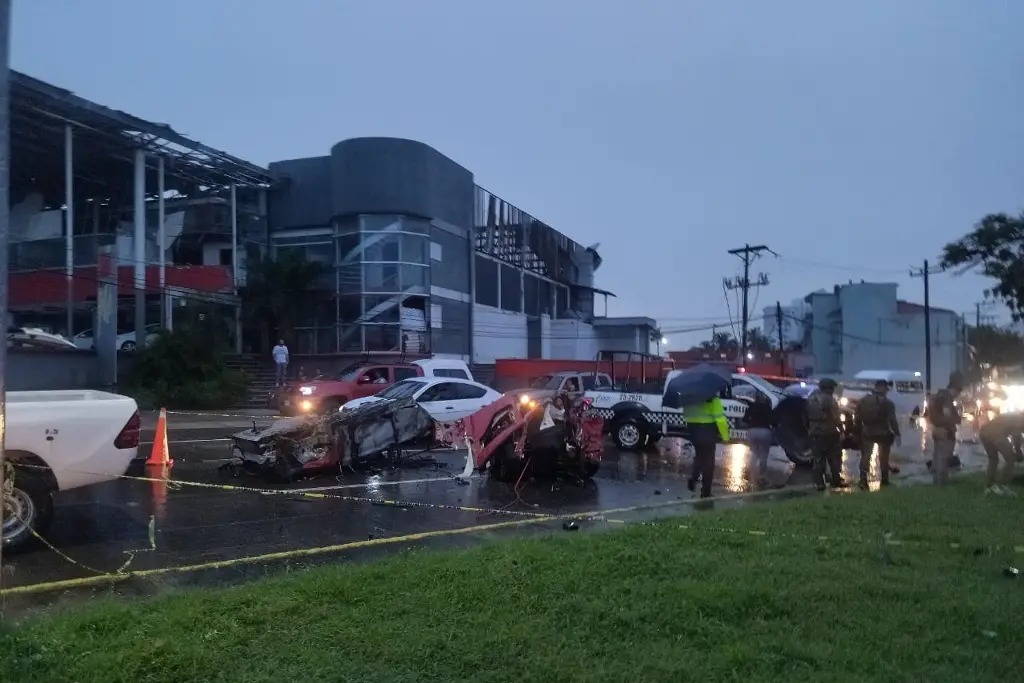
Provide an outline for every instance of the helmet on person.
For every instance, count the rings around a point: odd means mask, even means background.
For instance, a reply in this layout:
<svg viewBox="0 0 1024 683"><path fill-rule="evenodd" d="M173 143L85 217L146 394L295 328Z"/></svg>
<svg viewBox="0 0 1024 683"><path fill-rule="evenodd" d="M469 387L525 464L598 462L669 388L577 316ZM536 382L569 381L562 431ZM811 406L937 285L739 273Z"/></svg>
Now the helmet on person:
<svg viewBox="0 0 1024 683"><path fill-rule="evenodd" d="M829 393L833 392L837 389L838 385L834 379L826 377L819 380L818 385L819 389L824 392Z"/></svg>

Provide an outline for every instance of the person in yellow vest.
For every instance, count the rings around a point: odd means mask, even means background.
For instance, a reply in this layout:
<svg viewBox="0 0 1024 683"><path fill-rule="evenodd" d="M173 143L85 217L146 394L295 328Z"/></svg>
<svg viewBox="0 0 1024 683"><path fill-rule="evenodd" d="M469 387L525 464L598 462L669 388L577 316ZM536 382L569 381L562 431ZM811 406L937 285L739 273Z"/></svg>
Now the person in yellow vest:
<svg viewBox="0 0 1024 683"><path fill-rule="evenodd" d="M682 410L686 424L689 439L694 448L694 459L692 472L688 484L689 491L695 491L697 480L701 482L700 498L710 498L714 474L716 449L717 443L729 441L730 435L730 426L725 414L725 410L720 398L716 397L704 402L684 406Z"/></svg>

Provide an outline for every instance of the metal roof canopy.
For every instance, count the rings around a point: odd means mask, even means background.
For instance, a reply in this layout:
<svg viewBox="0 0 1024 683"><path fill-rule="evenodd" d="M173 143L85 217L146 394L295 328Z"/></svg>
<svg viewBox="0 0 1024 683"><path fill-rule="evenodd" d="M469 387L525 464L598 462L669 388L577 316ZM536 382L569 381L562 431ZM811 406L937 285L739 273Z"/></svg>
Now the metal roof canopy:
<svg viewBox="0 0 1024 683"><path fill-rule="evenodd" d="M92 102L65 90L11 69L10 75L11 155L11 186L16 192L13 200L18 202L17 189L42 191L48 202L60 202L64 194L65 128L70 125L73 132L73 149L76 192L93 193L94 198L132 193L134 150L142 148L152 160L146 166L155 167L156 156L164 157L165 189L194 197L204 188L225 187L231 185L266 187L275 180L268 170L185 137L166 124L154 123ZM148 172L146 182L148 195L156 189L155 172Z"/></svg>

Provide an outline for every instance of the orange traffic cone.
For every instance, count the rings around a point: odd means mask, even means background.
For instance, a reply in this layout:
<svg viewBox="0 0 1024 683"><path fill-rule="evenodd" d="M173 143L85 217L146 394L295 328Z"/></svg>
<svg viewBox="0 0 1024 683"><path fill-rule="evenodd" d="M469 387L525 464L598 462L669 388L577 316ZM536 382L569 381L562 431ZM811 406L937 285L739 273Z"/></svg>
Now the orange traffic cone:
<svg viewBox="0 0 1024 683"><path fill-rule="evenodd" d="M170 467L173 463L169 454L169 450L167 432L167 414L165 408L161 408L159 415L153 444L151 454L146 463L147 467Z"/></svg>

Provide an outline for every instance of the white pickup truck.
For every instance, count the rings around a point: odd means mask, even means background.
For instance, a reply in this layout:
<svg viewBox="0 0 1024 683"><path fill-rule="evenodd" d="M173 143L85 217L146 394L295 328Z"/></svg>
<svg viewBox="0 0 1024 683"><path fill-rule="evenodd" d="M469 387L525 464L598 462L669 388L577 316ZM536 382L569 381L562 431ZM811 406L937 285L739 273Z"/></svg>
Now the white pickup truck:
<svg viewBox="0 0 1024 683"><path fill-rule="evenodd" d="M86 390L7 392L6 434L5 445L7 466L3 493L2 545L6 550L32 541L33 532L42 533L51 520L53 512L53 492L77 488L115 479L123 475L137 455L141 429L141 420L136 402L132 398L107 392Z"/></svg>
<svg viewBox="0 0 1024 683"><path fill-rule="evenodd" d="M592 401L592 411L605 420L606 428L618 449L637 452L663 436L686 436L686 422L681 410L662 407L663 391L656 393L619 391L612 389L597 389L586 392L584 396ZM747 408L757 393L769 399L778 417L780 404L793 405L793 411L785 410L780 422L785 422L789 428L776 430L788 457L797 464L808 464L809 456L805 433L801 439L799 422L802 418L803 398L788 397L783 391L761 377L744 373L733 373L732 378L732 398L722 400L730 425L731 440L746 441L746 427L743 420ZM666 379L666 385L680 371L671 371Z"/></svg>

